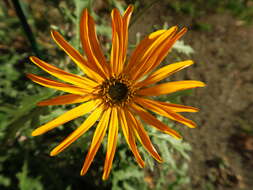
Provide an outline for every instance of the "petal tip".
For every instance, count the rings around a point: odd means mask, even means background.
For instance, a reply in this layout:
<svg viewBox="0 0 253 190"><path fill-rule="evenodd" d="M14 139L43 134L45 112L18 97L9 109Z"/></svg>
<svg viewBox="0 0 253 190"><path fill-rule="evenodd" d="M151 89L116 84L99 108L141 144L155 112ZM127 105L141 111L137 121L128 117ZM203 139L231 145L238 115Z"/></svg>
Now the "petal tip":
<svg viewBox="0 0 253 190"><path fill-rule="evenodd" d="M32 80L36 77L37 77L39 76L29 73L27 73L26 76L28 78L31 80Z"/></svg>
<svg viewBox="0 0 253 190"><path fill-rule="evenodd" d="M82 12L82 17L89 15L87 14L89 13L87 8L84 8Z"/></svg>
<svg viewBox="0 0 253 190"><path fill-rule="evenodd" d="M83 176L85 175L87 171L86 172L83 168L80 172L80 175Z"/></svg>
<svg viewBox="0 0 253 190"><path fill-rule="evenodd" d="M181 135L176 132L173 133L169 131L165 133L169 135L177 140L182 140L183 138Z"/></svg>
<svg viewBox="0 0 253 190"><path fill-rule="evenodd" d="M57 37L58 36L60 35L58 31L52 29L50 32L53 39L55 40Z"/></svg>
<svg viewBox="0 0 253 190"><path fill-rule="evenodd" d="M32 74L28 73L27 72L26 77L30 79Z"/></svg>
<svg viewBox="0 0 253 190"><path fill-rule="evenodd" d="M37 136L41 134L37 131L39 130L34 130L31 134L33 136Z"/></svg>
<svg viewBox="0 0 253 190"><path fill-rule="evenodd" d="M107 174L103 174L102 179L104 181L108 179L109 175Z"/></svg>
<svg viewBox="0 0 253 190"><path fill-rule="evenodd" d="M193 64L194 64L196 63L192 60L189 60L187 61L189 66Z"/></svg>
<svg viewBox="0 0 253 190"><path fill-rule="evenodd" d="M174 139L181 140L184 138L180 135L176 136L173 136L176 138Z"/></svg>
<svg viewBox="0 0 253 190"><path fill-rule="evenodd" d="M80 176L84 176L84 175L81 170L80 175Z"/></svg>
<svg viewBox="0 0 253 190"><path fill-rule="evenodd" d="M201 110L199 108L195 108L194 112L199 112Z"/></svg>
<svg viewBox="0 0 253 190"><path fill-rule="evenodd" d="M50 153L50 157L51 155L52 157L57 155L59 153L58 149L54 148Z"/></svg>
<svg viewBox="0 0 253 190"><path fill-rule="evenodd" d="M50 31L50 32L52 36L56 35L54 34L57 33L57 31L53 29Z"/></svg>
<svg viewBox="0 0 253 190"><path fill-rule="evenodd" d="M36 103L37 106L46 106L46 103L45 105L43 101Z"/></svg>
<svg viewBox="0 0 253 190"><path fill-rule="evenodd" d="M121 16L121 15L118 9L117 8L113 8L113 11L112 9L111 14L112 18L113 18Z"/></svg>
<svg viewBox="0 0 253 190"><path fill-rule="evenodd" d="M200 83L200 87L203 87L208 86L203 82L199 81Z"/></svg>
<svg viewBox="0 0 253 190"><path fill-rule="evenodd" d="M130 12L133 12L134 8L134 6L135 5L131 4L127 7L127 10L130 10Z"/></svg>
<svg viewBox="0 0 253 190"><path fill-rule="evenodd" d="M34 56L29 56L29 59L33 62L35 61L33 60L37 58Z"/></svg>
<svg viewBox="0 0 253 190"><path fill-rule="evenodd" d="M167 30L174 29L175 30L176 29L177 31L178 27L176 24L175 26L173 26Z"/></svg>
<svg viewBox="0 0 253 190"><path fill-rule="evenodd" d="M156 160L160 163L163 163L164 162L162 158L161 157L158 159Z"/></svg>

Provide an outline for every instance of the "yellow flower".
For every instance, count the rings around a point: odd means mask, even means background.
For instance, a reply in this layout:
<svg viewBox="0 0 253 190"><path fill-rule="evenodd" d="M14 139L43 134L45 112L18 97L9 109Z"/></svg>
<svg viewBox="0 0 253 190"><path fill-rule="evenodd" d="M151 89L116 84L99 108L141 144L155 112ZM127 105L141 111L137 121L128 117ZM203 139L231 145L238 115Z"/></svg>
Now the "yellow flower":
<svg viewBox="0 0 253 190"><path fill-rule="evenodd" d="M118 130L121 128L127 143L140 167L144 167L144 162L137 149L136 142L136 137L144 147L158 162L163 162L152 143L143 126L143 121L157 129L178 139L182 138L178 133L154 117L150 111L181 123L192 128L196 127L195 123L179 114L179 112L197 112L198 108L153 100L147 96L155 96L172 93L182 90L206 86L203 82L191 80L170 82L154 85L157 82L180 70L193 64L191 60L170 64L154 71L161 62L166 56L175 42L186 32L186 27L178 32L176 25L167 30L159 30L152 33L142 40L133 52L129 59L126 59L126 55L128 43L128 31L129 21L134 8L131 4L126 10L122 17L118 10L114 9L111 14L112 22L112 46L110 60L107 61L101 50L96 34L94 21L85 8L80 19L80 30L82 46L86 54L86 58L77 51L56 31L52 31L52 36L54 40L69 56L80 68L85 74L85 76L79 76L66 72L35 57L30 57L31 61L44 70L55 77L70 84L67 84L32 74L27 75L31 80L43 86L63 91L69 93L51 99L40 102L39 106L83 103L33 131L32 136L40 135L56 127L85 114L90 113L86 120L72 133L56 147L51 151L50 155L54 156L61 152L93 126L99 121L96 127L91 144L81 171L81 176L86 173L95 156L108 128L108 134L107 151L104 166L103 179L107 179L111 169L117 143Z"/></svg>

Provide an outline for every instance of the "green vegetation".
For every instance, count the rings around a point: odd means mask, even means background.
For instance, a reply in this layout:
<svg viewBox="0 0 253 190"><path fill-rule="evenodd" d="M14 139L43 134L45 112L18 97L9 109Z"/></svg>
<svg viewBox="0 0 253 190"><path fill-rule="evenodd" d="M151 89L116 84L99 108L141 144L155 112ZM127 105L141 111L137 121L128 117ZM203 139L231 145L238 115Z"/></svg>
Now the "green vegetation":
<svg viewBox="0 0 253 190"><path fill-rule="evenodd" d="M182 0L178 0L176 1L168 1L168 6L170 7L178 13L183 13L189 15L194 18L196 18L204 15L210 13L214 13L228 11L232 12L232 13L240 19L250 22L252 21L253 11L253 1L251 0L222 0L224 1L218 0L190 0L186 1Z"/></svg>

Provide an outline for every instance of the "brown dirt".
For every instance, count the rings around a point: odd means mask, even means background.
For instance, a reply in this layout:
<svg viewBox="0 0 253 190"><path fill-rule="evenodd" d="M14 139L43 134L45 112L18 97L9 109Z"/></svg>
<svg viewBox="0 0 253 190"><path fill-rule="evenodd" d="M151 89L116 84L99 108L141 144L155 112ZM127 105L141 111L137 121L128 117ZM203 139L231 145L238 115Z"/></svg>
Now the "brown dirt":
<svg viewBox="0 0 253 190"><path fill-rule="evenodd" d="M166 20L170 27L175 24L180 26L185 25L190 28L197 22L206 23L212 26L211 31L204 31L191 29L183 39L186 43L191 45L196 52L191 58L197 63L192 67L178 74L173 78L180 80L184 79L199 80L203 81L207 83L207 88L194 90L194 95L183 99L185 104L195 106L201 109L199 113L191 115L191 118L197 122L199 127L195 129L180 129L186 141L190 143L192 147L190 166L189 172L191 177L191 184L189 188L194 190L213 189L221 190L232 189L236 190L241 189L250 190L253 186L253 168L252 157L253 137L249 134L243 132L243 129L252 131L253 120L251 119L253 112L253 67L252 63L253 53L253 26L242 25L242 23L228 13L209 15L199 19L195 20L183 15L176 15L168 10L162 3L157 3L142 16L138 20L132 27L130 32L130 36L134 36L137 31L144 35L151 32L154 25L162 26Z"/></svg>

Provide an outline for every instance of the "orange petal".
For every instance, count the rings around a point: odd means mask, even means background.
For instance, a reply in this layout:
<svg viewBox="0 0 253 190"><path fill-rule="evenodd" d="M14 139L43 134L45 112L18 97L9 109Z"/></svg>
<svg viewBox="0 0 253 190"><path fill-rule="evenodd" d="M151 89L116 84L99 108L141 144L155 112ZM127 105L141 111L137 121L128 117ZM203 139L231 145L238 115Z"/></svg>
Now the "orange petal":
<svg viewBox="0 0 253 190"><path fill-rule="evenodd" d="M85 77L83 77L66 72L58 68L43 61L36 57L32 56L31 55L30 59L32 62L50 74L60 79L73 84L79 87L80 87L92 90L92 88L96 87L98 84L92 80L89 79Z"/></svg>
<svg viewBox="0 0 253 190"><path fill-rule="evenodd" d="M111 66L113 74L119 75L122 70L123 66L123 55L124 47L123 49L124 44L123 39L123 23L122 18L118 10L116 8L112 11L111 15L112 23L112 41L111 60Z"/></svg>
<svg viewBox="0 0 253 190"><path fill-rule="evenodd" d="M157 152L150 139L143 127L143 125L133 116L131 112L126 110L125 112L128 119L130 123L131 123L136 134L136 135L141 143L144 147L158 162L162 162L162 160L158 153Z"/></svg>
<svg viewBox="0 0 253 190"><path fill-rule="evenodd" d="M179 91L193 88L200 87L204 87L205 85L206 84L200 81L188 80L186 81L181 81L169 82L161 84L156 85L148 88L141 89L138 91L136 92L140 95L149 96L156 96L160 95L173 93Z"/></svg>
<svg viewBox="0 0 253 190"><path fill-rule="evenodd" d="M153 43L162 35L167 31L165 30L159 30L150 34L141 41L135 49L130 57L130 58L129 62L125 68L125 72L131 74L130 70L140 62L140 58L141 58L145 51L147 51L148 47Z"/></svg>
<svg viewBox="0 0 253 190"><path fill-rule="evenodd" d="M80 68L86 74L91 78L97 81L97 82L101 82L103 81L103 77L96 72L95 72L94 68L90 67L84 57L67 42L58 32L53 30L52 32L51 30L51 34L54 40L69 56Z"/></svg>
<svg viewBox="0 0 253 190"><path fill-rule="evenodd" d="M90 100L91 100L92 96L90 95L84 95L84 96L72 94L65 94L67 95L63 95L55 97L51 99L40 101L42 102L37 103L38 106L42 106L55 105L62 105L78 103L84 102Z"/></svg>
<svg viewBox="0 0 253 190"><path fill-rule="evenodd" d="M97 151L100 146L103 139L105 135L108 125L110 118L111 110L110 108L104 112L99 123L98 124L94 133L92 141L90 146L89 151L86 157L80 174L83 175L85 175L89 168L93 160L95 155L96 155Z"/></svg>
<svg viewBox="0 0 253 190"><path fill-rule="evenodd" d="M97 101L90 101L88 102L87 102L66 112L60 116L53 120L39 127L32 132L32 136L37 136L42 134L48 131L53 129L58 126L63 124L69 121L79 117L95 109L99 102Z"/></svg>
<svg viewBox="0 0 253 190"><path fill-rule="evenodd" d="M155 101L148 99L141 98L137 97L135 100L135 102L152 111L163 116L171 119L181 123L191 128L195 128L196 127L196 123L186 118L181 115L174 112L170 110L165 106Z"/></svg>
<svg viewBox="0 0 253 190"><path fill-rule="evenodd" d="M170 49L178 39L184 35L187 30L188 29L184 28L179 32L176 34L175 35L176 30L172 28L168 30L172 30L172 34L165 38L167 39L163 40L163 42L161 38L160 44L158 41L159 46L155 47L157 46L154 47L152 53L149 53L149 58L143 63L143 67L138 70L139 72L135 74L133 79L137 80L157 67L167 55L170 50Z"/></svg>
<svg viewBox="0 0 253 190"><path fill-rule="evenodd" d="M157 59L153 62L147 65L149 66L146 72L147 73L156 68L162 61L167 55L169 53L170 49L175 43L178 39L179 39L187 32L187 28L185 28L181 29L177 34L176 32L172 39L165 41L165 42L161 47L157 53L156 55ZM142 75L138 76L140 77L144 76Z"/></svg>
<svg viewBox="0 0 253 190"><path fill-rule="evenodd" d="M145 122L157 129L163 132L176 138L177 139L182 139L181 134L180 136L177 132L166 125L159 120L155 118L152 114L149 113L145 110L139 106L135 105L137 104L132 104L132 106L131 106L135 113L139 115Z"/></svg>
<svg viewBox="0 0 253 190"><path fill-rule="evenodd" d="M131 16L134 8L133 5L129 5L124 14L122 19L123 23L123 49L122 62L124 65L126 57L126 56L128 45L128 29Z"/></svg>
<svg viewBox="0 0 253 190"><path fill-rule="evenodd" d="M185 61L179 62L178 63L170 64L161 68L154 72L143 81L142 81L138 83L137 84L138 87L147 86L151 84L155 83L162 80L167 77L193 64L193 61L189 60Z"/></svg>
<svg viewBox="0 0 253 190"><path fill-rule="evenodd" d="M154 62L157 58L158 55L162 48L165 48L165 43L171 40L176 32L177 31L177 27L175 26L167 30L161 35L145 50L141 54L140 58L137 61L135 65L135 67L131 68L132 70L130 71L135 71L135 72L131 74L131 78L134 80L138 79L141 74L143 76L142 72L143 73L147 73L147 71L146 70L151 67Z"/></svg>
<svg viewBox="0 0 253 190"><path fill-rule="evenodd" d="M80 34L82 45L87 57L90 68L96 69L97 72L101 74L104 78L109 76L109 72L107 63L105 58L103 54L97 38L94 20L93 19L89 14L87 8L83 10L80 22Z"/></svg>
<svg viewBox="0 0 253 190"><path fill-rule="evenodd" d="M133 132L134 129L131 126L131 125L126 118L124 111L121 109L119 109L119 119L122 129L123 133L125 137L126 141L135 157L136 160L140 167L142 168L146 165L145 164L137 148L134 135Z"/></svg>
<svg viewBox="0 0 253 190"><path fill-rule="evenodd" d="M103 109L100 105L100 107L94 110L83 123L80 127L79 127L73 132L65 139L56 147L50 152L50 156L54 156L58 154L68 147L71 144L75 141L82 135L91 128L94 124L99 118L100 117L103 110Z"/></svg>
<svg viewBox="0 0 253 190"><path fill-rule="evenodd" d="M107 150L105 162L104 167L103 180L105 180L108 178L112 165L113 160L115 153L117 143L118 129L118 121L117 110L114 106L114 108L112 108L111 116L110 120L109 129L108 137Z"/></svg>
<svg viewBox="0 0 253 190"><path fill-rule="evenodd" d="M46 87L55 89L70 93L74 94L85 95L86 93L90 93L88 91L82 88L67 84L59 82L43 77L32 74L27 74L27 77L33 81L34 82Z"/></svg>
<svg viewBox="0 0 253 190"><path fill-rule="evenodd" d="M113 76L119 74L119 72L118 68L120 60L119 57L120 59L119 54L119 38L117 34L114 34L113 39L113 43L111 51L111 61L110 61L112 73Z"/></svg>
<svg viewBox="0 0 253 190"><path fill-rule="evenodd" d="M173 112L198 112L199 110L199 109L194 107L177 104L174 104L165 102L155 101L158 102L160 104L161 104L167 108L165 109L171 110Z"/></svg>

